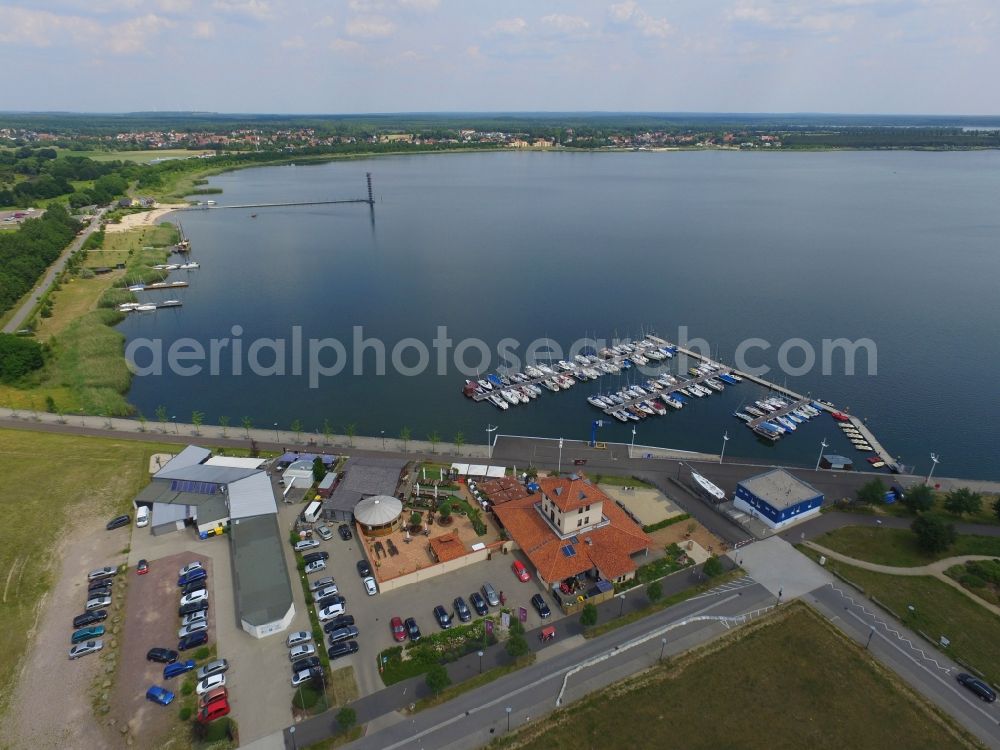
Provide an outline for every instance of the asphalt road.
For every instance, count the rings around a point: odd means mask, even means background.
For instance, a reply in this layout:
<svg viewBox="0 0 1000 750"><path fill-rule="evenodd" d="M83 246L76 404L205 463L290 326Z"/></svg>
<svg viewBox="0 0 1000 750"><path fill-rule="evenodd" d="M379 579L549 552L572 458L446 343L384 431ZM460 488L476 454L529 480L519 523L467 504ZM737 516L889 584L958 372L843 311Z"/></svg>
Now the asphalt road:
<svg viewBox="0 0 1000 750"><path fill-rule="evenodd" d="M50 288L56 277L64 268L70 256L79 249L86 240L100 225L100 221L106 209L99 209L90 223L84 230L82 234L76 237L63 252L49 267L44 276L31 292L28 298L14 314L3 328L3 333L15 333L22 325L42 295Z"/></svg>

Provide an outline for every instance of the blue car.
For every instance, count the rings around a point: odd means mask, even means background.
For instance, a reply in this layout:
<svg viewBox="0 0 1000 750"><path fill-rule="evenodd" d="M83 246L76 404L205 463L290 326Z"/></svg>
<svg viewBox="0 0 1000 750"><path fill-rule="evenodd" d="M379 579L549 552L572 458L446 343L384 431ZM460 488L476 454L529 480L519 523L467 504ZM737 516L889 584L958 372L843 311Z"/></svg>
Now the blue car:
<svg viewBox="0 0 1000 750"><path fill-rule="evenodd" d="M208 640L208 635L207 631L198 631L181 637L178 643L178 651L183 651L206 644Z"/></svg>
<svg viewBox="0 0 1000 750"><path fill-rule="evenodd" d="M198 568L188 572L180 577L177 582L178 587L182 587L194 582L205 579L207 575L206 571L202 568Z"/></svg>
<svg viewBox="0 0 1000 750"><path fill-rule="evenodd" d="M146 699L164 706L169 705L173 700L175 696L174 693L162 687L155 685L149 687L146 693Z"/></svg>
<svg viewBox="0 0 1000 750"><path fill-rule="evenodd" d="M185 661L179 661L165 666L163 670L163 679L169 679L178 676L194 669L196 665L194 660L189 660Z"/></svg>
<svg viewBox="0 0 1000 750"><path fill-rule="evenodd" d="M102 624L101 626L86 627L75 631L71 637L71 643L75 644L95 638L102 637L105 633L105 628Z"/></svg>

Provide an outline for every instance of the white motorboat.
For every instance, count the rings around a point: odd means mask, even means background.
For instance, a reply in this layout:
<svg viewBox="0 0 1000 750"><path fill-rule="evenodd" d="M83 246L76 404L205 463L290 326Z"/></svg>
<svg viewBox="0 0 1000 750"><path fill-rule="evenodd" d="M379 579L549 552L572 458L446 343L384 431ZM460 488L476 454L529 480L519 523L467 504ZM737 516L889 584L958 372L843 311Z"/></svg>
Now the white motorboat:
<svg viewBox="0 0 1000 750"><path fill-rule="evenodd" d="M496 393L492 393L488 398L489 401L499 408L503 410L508 410L508 403Z"/></svg>

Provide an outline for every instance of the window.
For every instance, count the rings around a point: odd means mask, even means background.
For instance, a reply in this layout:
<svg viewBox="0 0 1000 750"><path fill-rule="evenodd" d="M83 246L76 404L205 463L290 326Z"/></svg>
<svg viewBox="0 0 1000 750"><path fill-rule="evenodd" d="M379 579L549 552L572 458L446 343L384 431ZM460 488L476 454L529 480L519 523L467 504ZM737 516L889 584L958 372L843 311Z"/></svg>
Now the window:
<svg viewBox="0 0 1000 750"><path fill-rule="evenodd" d="M584 523L589 525L590 521L589 520L589 516L588 516L584 518Z"/></svg>
<svg viewBox="0 0 1000 750"><path fill-rule="evenodd" d="M583 523L583 520L581 519L579 520L578 521L578 525L577 523L578 528L582 527Z"/></svg>
<svg viewBox="0 0 1000 750"><path fill-rule="evenodd" d="M584 511L584 508L582 507L578 509L578 514L580 514L582 515Z"/></svg>
<svg viewBox="0 0 1000 750"><path fill-rule="evenodd" d="M586 511L588 511L588 513L591 509L591 504L588 504L586 507Z"/></svg>

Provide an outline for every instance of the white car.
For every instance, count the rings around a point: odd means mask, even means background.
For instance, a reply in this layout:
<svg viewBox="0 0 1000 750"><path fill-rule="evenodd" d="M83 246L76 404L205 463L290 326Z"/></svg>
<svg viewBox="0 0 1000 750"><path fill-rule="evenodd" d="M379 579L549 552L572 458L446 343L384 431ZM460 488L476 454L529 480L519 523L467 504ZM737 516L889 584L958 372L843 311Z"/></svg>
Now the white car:
<svg viewBox="0 0 1000 750"><path fill-rule="evenodd" d="M97 580L114 576L117 572L117 568L110 566L104 566L104 567L93 570L88 573L88 580L91 581Z"/></svg>
<svg viewBox="0 0 1000 750"><path fill-rule="evenodd" d="M196 561L184 565L179 571L179 577L182 577L191 572L195 570L203 568L203 563Z"/></svg>
<svg viewBox="0 0 1000 750"><path fill-rule="evenodd" d="M294 548L295 552L301 552L316 548L320 546L319 540L311 539L304 539L306 540L301 540L295 543Z"/></svg>
<svg viewBox="0 0 1000 750"><path fill-rule="evenodd" d="M310 591L315 591L331 585L335 585L335 578L329 576L321 578L315 580L310 583Z"/></svg>
<svg viewBox="0 0 1000 750"><path fill-rule="evenodd" d="M378 590L376 582L374 577L369 576L363 579L363 583L366 591L369 596L373 596L377 594Z"/></svg>
<svg viewBox="0 0 1000 750"><path fill-rule="evenodd" d="M318 600L330 596L338 594L338 589L335 583L316 590L312 594L314 599Z"/></svg>
<svg viewBox="0 0 1000 750"><path fill-rule="evenodd" d="M196 622L207 621L207 611L203 610L196 612L190 613L184 616L181 621L182 626L187 626Z"/></svg>
<svg viewBox="0 0 1000 750"><path fill-rule="evenodd" d="M110 596L99 596L90 599L86 602L85 611L90 611L110 606L112 601Z"/></svg>
<svg viewBox="0 0 1000 750"><path fill-rule="evenodd" d="M178 638L183 638L188 635L209 629L207 620L201 620L182 627L178 630Z"/></svg>
<svg viewBox="0 0 1000 750"><path fill-rule="evenodd" d="M101 639L97 639L78 644L72 647L69 651L69 659L73 660L85 655L99 651L103 648L103 642Z"/></svg>
<svg viewBox="0 0 1000 750"><path fill-rule="evenodd" d="M327 621L345 612L345 606L342 604L334 604L319 611L317 614L318 619L322 622Z"/></svg>
<svg viewBox="0 0 1000 750"><path fill-rule="evenodd" d="M136 527L140 528L145 527L149 524L150 512L148 506L140 506L137 510L135 519Z"/></svg>
<svg viewBox="0 0 1000 750"><path fill-rule="evenodd" d="M317 560L309 563L305 566L304 571L307 575L319 572L326 569L327 565L325 560Z"/></svg>
<svg viewBox="0 0 1000 750"><path fill-rule="evenodd" d="M206 678L197 683L196 690L196 695L201 695L215 689L216 688L226 686L226 678L224 673L219 673Z"/></svg>
<svg viewBox="0 0 1000 750"><path fill-rule="evenodd" d="M312 635L307 631L298 631L289 634L286 640L286 644L289 648L312 641Z"/></svg>
<svg viewBox="0 0 1000 750"><path fill-rule="evenodd" d="M293 662L301 658L312 656L316 654L316 649L312 643L304 643L292 647L289 652L289 659Z"/></svg>
<svg viewBox="0 0 1000 750"><path fill-rule="evenodd" d="M180 605L183 606L194 603L208 600L208 592L204 589L194 591L182 597L180 601Z"/></svg>

